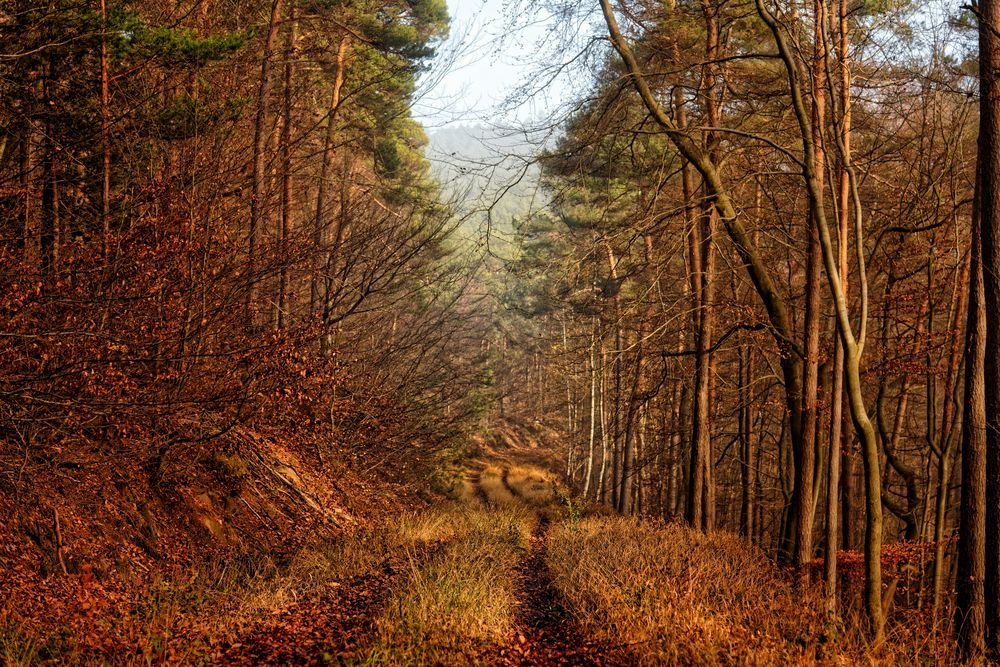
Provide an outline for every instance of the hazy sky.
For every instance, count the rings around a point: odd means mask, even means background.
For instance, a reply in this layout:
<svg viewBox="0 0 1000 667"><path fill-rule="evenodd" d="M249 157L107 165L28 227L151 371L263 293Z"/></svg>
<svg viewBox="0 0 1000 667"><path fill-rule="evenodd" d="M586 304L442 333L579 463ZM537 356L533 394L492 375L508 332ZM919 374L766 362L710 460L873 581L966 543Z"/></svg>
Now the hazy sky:
<svg viewBox="0 0 1000 667"><path fill-rule="evenodd" d="M450 39L441 47L436 67L424 80L427 91L415 105L415 114L431 132L436 127L453 124L488 124L514 118L523 119L544 112L546 101L535 99L514 111L502 109L504 100L539 69L538 54L546 42L546 28L551 22L525 10L524 0L447 0L452 21Z"/></svg>
<svg viewBox="0 0 1000 667"><path fill-rule="evenodd" d="M451 37L439 50L438 62L425 80L427 91L418 102L415 109L416 114L431 131L437 126L459 123L476 124L496 116L502 99L513 89L524 74L524 68L501 50L506 21L504 17L504 0L447 0L451 17Z"/></svg>

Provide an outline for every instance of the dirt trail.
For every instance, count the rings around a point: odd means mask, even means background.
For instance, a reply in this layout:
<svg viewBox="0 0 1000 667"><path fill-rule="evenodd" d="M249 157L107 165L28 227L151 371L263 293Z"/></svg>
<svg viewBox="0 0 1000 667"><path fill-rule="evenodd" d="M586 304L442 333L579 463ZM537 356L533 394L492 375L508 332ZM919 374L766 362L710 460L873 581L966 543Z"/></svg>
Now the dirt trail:
<svg viewBox="0 0 1000 667"><path fill-rule="evenodd" d="M217 663L229 665L303 665L350 664L361 655L376 629L376 623L394 594L405 587L410 576L445 545L436 543L418 554L416 564L402 555L388 559L375 571L331 587L315 598L294 604L253 627L236 642L215 653ZM515 575L516 598L519 602L514 621L515 631L509 641L486 650L475 659L481 664L506 666L545 665L614 666L635 664L628 652L592 637L572 616L555 586L547 562L547 539L550 522L558 516L560 508L550 500L539 500L534 494L523 490L523 483L511 482L510 469L504 466L498 476L512 497L538 515L538 523ZM485 509L496 507L482 484L484 466L474 466L467 471L466 480L473 492L470 496Z"/></svg>
<svg viewBox="0 0 1000 667"><path fill-rule="evenodd" d="M626 650L608 644L589 635L575 620L564 605L562 597L555 587L547 563L547 538L550 520L548 511L538 511L538 524L531 538L529 551L518 568L517 597L521 602L516 618L517 631L511 645L500 649L490 664L507 665L536 665L621 666L636 664ZM523 497L508 481L508 469L504 468L501 478L505 487L516 497Z"/></svg>

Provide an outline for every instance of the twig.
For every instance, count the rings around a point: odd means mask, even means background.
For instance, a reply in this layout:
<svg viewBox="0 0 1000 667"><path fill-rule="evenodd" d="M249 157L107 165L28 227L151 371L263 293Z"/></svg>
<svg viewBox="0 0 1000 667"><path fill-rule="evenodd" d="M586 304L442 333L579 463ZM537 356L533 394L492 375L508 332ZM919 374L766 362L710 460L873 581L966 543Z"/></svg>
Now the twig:
<svg viewBox="0 0 1000 667"><path fill-rule="evenodd" d="M54 528L56 543L56 553L59 564L64 575L68 575L68 570L65 563L62 552L62 537L58 509L53 508L54 520Z"/></svg>

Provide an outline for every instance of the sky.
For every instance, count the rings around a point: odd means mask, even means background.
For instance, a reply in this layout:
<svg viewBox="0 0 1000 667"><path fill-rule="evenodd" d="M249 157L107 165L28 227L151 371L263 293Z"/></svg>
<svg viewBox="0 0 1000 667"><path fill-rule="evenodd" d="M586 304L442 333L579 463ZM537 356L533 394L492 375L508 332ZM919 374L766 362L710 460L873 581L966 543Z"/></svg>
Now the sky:
<svg viewBox="0 0 1000 667"><path fill-rule="evenodd" d="M539 69L538 54L543 50L550 21L523 9L533 4L524 0L448 0L451 23L451 37L438 50L439 54L434 67L423 80L423 92L414 107L415 115L431 133L437 128L450 125L488 125L513 120L522 120L545 113L548 105L559 100L558 94L548 101L532 97L529 102L514 109L505 109L504 101L532 76Z"/></svg>
<svg viewBox="0 0 1000 667"><path fill-rule="evenodd" d="M441 126L458 124L475 125L494 118L500 113L499 106L525 75L525 67L502 49L507 22L504 15L505 0L447 0L451 19L451 35L448 41L439 48L439 56L434 67L424 79L423 92L414 109L416 115L430 131Z"/></svg>

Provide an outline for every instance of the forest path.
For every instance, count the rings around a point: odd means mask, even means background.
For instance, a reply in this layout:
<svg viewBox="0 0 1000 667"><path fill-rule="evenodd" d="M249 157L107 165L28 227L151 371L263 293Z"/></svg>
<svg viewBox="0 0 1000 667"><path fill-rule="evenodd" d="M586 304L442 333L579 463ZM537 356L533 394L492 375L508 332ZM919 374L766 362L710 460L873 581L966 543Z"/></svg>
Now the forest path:
<svg viewBox="0 0 1000 667"><path fill-rule="evenodd" d="M390 547L360 574L331 581L324 588L259 620L234 642L218 648L214 663L230 665L467 665L634 665L627 652L592 636L574 616L549 567L549 532L566 520L565 494L554 474L538 467L506 459L484 459L469 464L458 499L396 520L376 538Z"/></svg>
<svg viewBox="0 0 1000 667"><path fill-rule="evenodd" d="M516 640L511 646L502 648L499 655L509 664L524 665L574 665L587 666L632 664L625 652L588 635L585 630L571 615L564 604L563 597L555 587L547 563L547 537L550 524L548 517L542 515L532 537L530 550L518 568L517 593L520 607L516 615Z"/></svg>
<svg viewBox="0 0 1000 667"><path fill-rule="evenodd" d="M514 616L514 639L506 645L497 647L495 655L488 657L488 664L519 665L571 665L590 666L635 664L628 652L589 635L584 627L573 617L555 583L547 561L549 529L554 522L564 518L566 508L559 506L565 495L556 481L548 472L534 466L507 462L500 462L479 467L468 477L477 483L477 496L487 498L489 507L509 505L512 497L516 504L526 507L534 516L536 523L530 538L527 552L517 566L515 578L515 598L518 606ZM483 486L484 475L489 482L490 473L499 478L503 492L499 498L490 496L491 485Z"/></svg>

